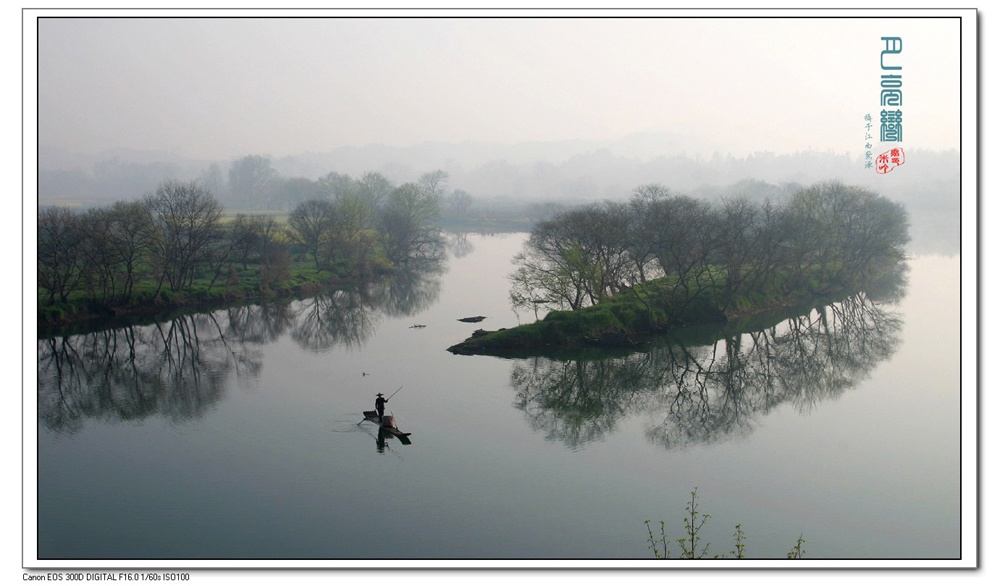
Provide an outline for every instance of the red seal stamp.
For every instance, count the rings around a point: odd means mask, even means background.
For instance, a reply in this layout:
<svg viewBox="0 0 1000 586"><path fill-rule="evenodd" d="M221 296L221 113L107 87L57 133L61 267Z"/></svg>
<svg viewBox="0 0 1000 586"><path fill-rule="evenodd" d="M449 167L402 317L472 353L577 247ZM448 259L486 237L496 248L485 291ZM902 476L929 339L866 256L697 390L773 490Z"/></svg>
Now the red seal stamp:
<svg viewBox="0 0 1000 586"><path fill-rule="evenodd" d="M905 154L903 148L897 147L889 150L877 156L875 165L877 174L885 174L890 172L897 167L905 163Z"/></svg>

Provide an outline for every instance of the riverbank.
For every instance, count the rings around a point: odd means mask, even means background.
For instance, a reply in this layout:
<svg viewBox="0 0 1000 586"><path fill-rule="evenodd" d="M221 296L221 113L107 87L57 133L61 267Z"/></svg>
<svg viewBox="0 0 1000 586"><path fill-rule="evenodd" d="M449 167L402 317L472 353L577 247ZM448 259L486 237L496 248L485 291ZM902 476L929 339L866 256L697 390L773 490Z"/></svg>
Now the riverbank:
<svg viewBox="0 0 1000 586"><path fill-rule="evenodd" d="M704 327L737 331L744 328L759 329L762 323L777 323L791 314L798 315L815 307L840 300L863 289L858 283L830 283L822 289L790 294L759 295L741 299L724 308L716 301L718 292L707 288L691 299L680 299L672 293L670 277L650 281L618 294L600 304L573 311L552 311L540 320L512 328L493 331L478 330L465 340L448 348L449 352L460 355L487 355L512 358L544 354L553 355L578 352L589 347L616 348L626 351L639 350L652 338L677 331Z"/></svg>
<svg viewBox="0 0 1000 586"><path fill-rule="evenodd" d="M61 335L86 333L94 330L131 324L152 323L184 314L273 301L303 299L325 292L358 285L389 275L392 271L384 270L364 282L356 278L344 277L328 271L319 271L305 264L294 268L289 279L263 286L256 271L252 269L245 272L238 281L214 286L197 282L190 288L180 291L163 290L156 294L148 291L140 291L124 302L108 303L90 297L78 296L66 302L49 305L39 305L37 321L39 338Z"/></svg>

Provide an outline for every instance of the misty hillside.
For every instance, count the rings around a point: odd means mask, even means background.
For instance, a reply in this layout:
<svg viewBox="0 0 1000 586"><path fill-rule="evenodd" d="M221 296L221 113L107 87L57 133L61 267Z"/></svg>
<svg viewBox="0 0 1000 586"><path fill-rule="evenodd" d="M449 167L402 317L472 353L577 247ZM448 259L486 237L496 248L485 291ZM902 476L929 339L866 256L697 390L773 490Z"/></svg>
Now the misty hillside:
<svg viewBox="0 0 1000 586"><path fill-rule="evenodd" d="M871 188L910 205L957 210L957 185L959 158L957 151L908 151L906 166L885 177L865 168L859 156L813 151L784 155L758 153L743 157L687 154L683 137L649 134L632 136L619 141L559 141L509 145L478 143L427 143L410 147L367 146L338 148L327 152L270 158L267 153L246 153L266 156L279 176L314 180L332 172L353 177L375 170L397 184L417 180L424 172L440 169L448 173L448 188L461 190L477 198L508 198L516 200L585 201L625 198L638 185L657 182L675 191L705 195L750 179L774 185L805 184L834 179ZM232 161L189 160L166 152L116 151L90 157L44 148L39 155L39 203L64 202L96 203L141 197L166 179L203 179L211 173L225 177Z"/></svg>

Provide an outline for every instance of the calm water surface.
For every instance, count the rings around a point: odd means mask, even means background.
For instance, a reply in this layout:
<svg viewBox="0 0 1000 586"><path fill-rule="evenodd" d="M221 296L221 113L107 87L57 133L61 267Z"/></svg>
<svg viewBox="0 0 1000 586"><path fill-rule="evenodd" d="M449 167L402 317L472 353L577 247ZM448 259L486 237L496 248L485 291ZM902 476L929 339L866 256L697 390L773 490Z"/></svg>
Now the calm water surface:
<svg viewBox="0 0 1000 586"><path fill-rule="evenodd" d="M702 512L712 514L701 535L717 552L729 552L736 523L746 531L749 557L784 558L801 533L808 558L956 558L959 554L959 258L923 254L909 262L908 283L898 301L873 293L746 334L664 341L638 354L555 360L455 356L444 350L481 327L495 329L519 323L507 302L507 275L526 235L451 236L448 261L440 273L411 277L362 292L344 292L279 306L257 306L181 318L170 322L39 341L38 554L40 558L130 559L443 559L610 558L649 559L645 520L666 520L669 535L680 538L685 502L696 487ZM386 407L412 439L408 446L360 421L377 394L401 388ZM458 322L457 318L486 315L481 325Z"/></svg>

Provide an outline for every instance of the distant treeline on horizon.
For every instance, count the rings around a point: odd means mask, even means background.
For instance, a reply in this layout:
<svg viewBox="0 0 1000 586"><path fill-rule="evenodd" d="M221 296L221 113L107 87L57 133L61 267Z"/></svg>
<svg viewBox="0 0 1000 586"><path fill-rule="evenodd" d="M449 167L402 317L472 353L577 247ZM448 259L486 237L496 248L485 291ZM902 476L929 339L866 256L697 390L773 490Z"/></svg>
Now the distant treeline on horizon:
<svg viewBox="0 0 1000 586"><path fill-rule="evenodd" d="M332 175L357 175L374 170L396 184L415 180L428 169L439 169L447 173L452 192L478 200L576 202L627 199L636 185L658 183L700 198L737 194L757 198L776 198L817 181L839 180L865 186L913 208L957 211L960 155L957 151L907 151L906 164L888 175L879 175L865 166L862 156L813 151L790 154L757 153L744 157L674 154L642 159L617 154L606 148L529 161L513 147L479 150L479 160L464 158L438 144L404 149L378 146L339 149L323 154L313 153L272 159L264 155L249 155L229 161L187 161L164 154L125 152L99 160L54 154L43 156L38 175L38 205L73 205L85 207L144 197L166 180L197 181L229 209L289 211L302 202L315 196L317 182ZM254 200L247 200L248 182L256 182Z"/></svg>

